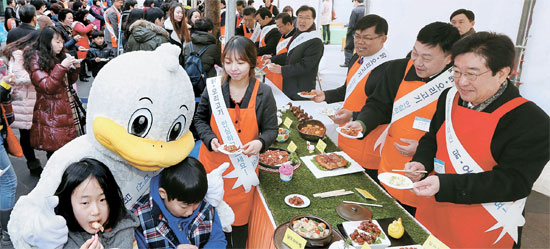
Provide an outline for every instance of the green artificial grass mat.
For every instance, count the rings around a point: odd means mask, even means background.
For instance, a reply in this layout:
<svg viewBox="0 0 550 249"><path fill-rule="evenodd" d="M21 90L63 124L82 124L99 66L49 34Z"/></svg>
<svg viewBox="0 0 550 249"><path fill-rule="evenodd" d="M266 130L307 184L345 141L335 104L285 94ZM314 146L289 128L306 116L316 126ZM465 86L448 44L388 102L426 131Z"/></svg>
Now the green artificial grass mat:
<svg viewBox="0 0 550 249"><path fill-rule="evenodd" d="M377 184L364 173L357 173L317 179L302 161L302 165L294 173L292 180L288 182L281 181L278 174L268 173L260 171L259 175L261 191L277 225L290 221L293 217L303 214L312 214L326 219L333 227L345 221L337 214L336 209L344 200L377 204L382 204L384 207L367 207L373 213L373 219L396 218L402 218L405 229L416 243L421 244L427 239L428 233L421 227L390 197L380 190ZM270 147L285 148L286 150L291 140L297 145L296 153L301 157L320 153L316 149L313 154L306 150L306 141L300 135L296 127L298 120L289 110L282 115L283 122L287 116L294 121L290 128L291 132L288 140L283 143L275 143ZM291 207L285 204L284 199L288 194L301 194L307 196L311 201L310 206L300 209ZM330 191L339 189L353 190L353 194L343 196L324 198L313 197L314 193ZM327 145L325 152L341 151L326 135L323 140ZM365 189L375 197L377 201L368 200L361 196L354 188ZM318 142L312 142L313 146Z"/></svg>

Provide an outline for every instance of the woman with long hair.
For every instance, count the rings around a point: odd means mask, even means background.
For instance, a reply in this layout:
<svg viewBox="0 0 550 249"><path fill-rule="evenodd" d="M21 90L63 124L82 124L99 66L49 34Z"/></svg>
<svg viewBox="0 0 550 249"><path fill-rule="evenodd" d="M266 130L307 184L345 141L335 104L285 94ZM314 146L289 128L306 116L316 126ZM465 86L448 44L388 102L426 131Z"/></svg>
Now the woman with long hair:
<svg viewBox="0 0 550 249"><path fill-rule="evenodd" d="M255 77L255 69L257 57L254 43L249 39L242 36L234 36L227 43L221 58L225 74L222 80L223 84L207 85L207 89L203 93L194 118L194 123L202 143L199 155L199 160L204 166L207 172L211 172L224 162L231 162L232 164L225 174L234 171L230 168L240 167L244 171L258 175L258 170L251 157L256 157L261 151L265 151L274 141L277 135L277 129L276 104L270 87L261 83ZM248 236L248 222L251 210L255 185L246 191L243 187L233 188L237 178L226 178L224 182L224 200L233 210L235 214L235 220L232 227L232 232L227 234L228 248L245 248ZM242 154L230 157L222 152L227 147L223 145L233 144L241 146ZM219 129L217 123L229 123L228 127ZM220 112L215 110L221 107L227 109ZM245 164L244 170L241 163L237 164L233 161L241 162ZM211 98L215 104L211 105Z"/></svg>
<svg viewBox="0 0 550 249"><path fill-rule="evenodd" d="M136 21L144 19L144 16L145 12L143 9L135 8L130 11L130 12L128 17L125 23L122 24L123 34L126 39L123 39L123 44L125 51L127 48L127 39L130 35L129 27Z"/></svg>
<svg viewBox="0 0 550 249"><path fill-rule="evenodd" d="M164 22L164 26L166 30L170 33L170 43L177 45L181 48L184 44L191 41L190 33L187 24L183 4L179 3L174 5L169 9L168 14L168 19Z"/></svg>
<svg viewBox="0 0 550 249"><path fill-rule="evenodd" d="M187 21L191 36L193 34L195 30L194 27L195 21L201 18L201 12L197 9L192 9L187 12Z"/></svg>
<svg viewBox="0 0 550 249"><path fill-rule="evenodd" d="M77 80L80 69L80 62L71 55L67 55L65 51L62 31L56 27L45 27L40 33L37 41L25 49L23 54L25 59L24 67L29 74L32 83L36 90L36 101L33 112L33 118L31 132L31 144L34 148L46 151L48 158L58 149L78 136L84 134L83 114L80 101L72 86Z"/></svg>
<svg viewBox="0 0 550 249"><path fill-rule="evenodd" d="M42 171L42 167L40 162L36 157L35 152L30 143L30 132L32 124L33 114L33 110L36 100L36 91L27 72L24 67L24 62L23 53L24 49L34 43L41 32L32 32L32 33L18 40L7 45L3 50L3 55L8 59L10 70L15 74L15 80L12 91L12 104L15 120L10 126L11 128L18 129L20 134L20 141L29 171L34 176L39 176Z"/></svg>

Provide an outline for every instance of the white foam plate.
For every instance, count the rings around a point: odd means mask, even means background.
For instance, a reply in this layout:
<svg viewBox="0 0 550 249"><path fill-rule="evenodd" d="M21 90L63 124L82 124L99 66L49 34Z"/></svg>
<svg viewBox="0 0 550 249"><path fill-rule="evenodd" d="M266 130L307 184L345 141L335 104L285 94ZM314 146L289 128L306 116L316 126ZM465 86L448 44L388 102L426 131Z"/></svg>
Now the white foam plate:
<svg viewBox="0 0 550 249"><path fill-rule="evenodd" d="M383 183L388 186L397 189L412 189L413 187L413 182L407 177L403 175L395 173L390 172L386 172L378 175L378 179ZM391 183L391 178L394 177L402 178L405 184L403 185L396 185Z"/></svg>
<svg viewBox="0 0 550 249"><path fill-rule="evenodd" d="M358 229L358 228L362 221L347 221L342 223L342 225L347 235L347 237L357 229L358 231L362 233L366 233L365 231ZM378 226L378 227L384 235L384 239L380 237L382 243L378 244L369 244L370 248L376 249L377 248L386 248L391 245L391 241L389 240L388 236L384 231L376 220L373 220L373 223ZM352 242L354 247L356 248L360 248L363 246L353 241Z"/></svg>
<svg viewBox="0 0 550 249"><path fill-rule="evenodd" d="M300 93L302 92L298 93L298 95L304 98L311 99L315 97L317 95L303 95Z"/></svg>
<svg viewBox="0 0 550 249"><path fill-rule="evenodd" d="M282 123L282 118L281 117L277 117L278 125L280 126Z"/></svg>
<svg viewBox="0 0 550 249"><path fill-rule="evenodd" d="M233 155L242 153L242 147L238 150L234 152L229 152L224 149L225 148L225 144L222 144L222 146L221 144L219 148L218 146L218 150L223 153L229 155Z"/></svg>
<svg viewBox="0 0 550 249"><path fill-rule="evenodd" d="M311 202L310 203L310 199L303 195L297 194L289 194L291 195L287 195L284 200L286 204L292 207L297 208L304 208L309 206ZM297 196L301 198L304 202L305 203L300 206L297 206L290 203L289 200L291 198L295 196Z"/></svg>
<svg viewBox="0 0 550 249"><path fill-rule="evenodd" d="M359 132L357 136L352 136L345 134L341 131L343 127L337 127L336 130L339 134L347 138L354 139L361 138L363 136L362 132Z"/></svg>

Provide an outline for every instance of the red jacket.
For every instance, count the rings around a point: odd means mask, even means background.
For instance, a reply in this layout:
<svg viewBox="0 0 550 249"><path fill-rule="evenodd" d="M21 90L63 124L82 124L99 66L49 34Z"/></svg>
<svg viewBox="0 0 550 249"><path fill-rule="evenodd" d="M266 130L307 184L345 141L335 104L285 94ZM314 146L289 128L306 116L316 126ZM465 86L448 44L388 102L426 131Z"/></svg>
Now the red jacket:
<svg viewBox="0 0 550 249"><path fill-rule="evenodd" d="M36 101L33 112L33 118L31 132L31 144L33 148L51 152L55 151L76 137L76 130L73 119L72 113L64 80L66 74L68 77L69 83L73 84L77 80L80 68L72 69L68 69L57 63L51 72L46 72L40 69L38 62L38 54L35 55L30 62L30 75L31 81L36 90Z"/></svg>

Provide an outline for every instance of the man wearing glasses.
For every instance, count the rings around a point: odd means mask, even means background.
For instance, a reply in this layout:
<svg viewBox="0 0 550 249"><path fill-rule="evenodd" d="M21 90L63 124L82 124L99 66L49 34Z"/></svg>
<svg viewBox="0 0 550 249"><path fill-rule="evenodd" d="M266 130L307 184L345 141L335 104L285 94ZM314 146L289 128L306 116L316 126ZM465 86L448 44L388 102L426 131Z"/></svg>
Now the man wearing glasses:
<svg viewBox="0 0 550 249"><path fill-rule="evenodd" d="M517 228L524 225L525 219L522 215L526 198L529 194L535 181L549 160L549 130L550 123L548 115L534 103L521 97L518 89L507 79L514 65L514 44L507 36L493 33L481 32L463 38L453 46L452 53L454 61L453 74L455 87L443 92L439 98L436 111L428 133L420 141L412 162L405 164L405 169L414 170L426 170L429 176L419 173L406 175L415 182L413 190L421 201L415 217L432 232L435 236L451 248L520 248L519 241L522 231Z"/></svg>
<svg viewBox="0 0 550 249"><path fill-rule="evenodd" d="M314 24L315 14L315 9L309 6L304 5L299 8L296 13L298 18L296 24L298 30L291 39L287 46L288 52L274 56L267 60L266 63L269 70L274 73L282 73L283 81L282 91L292 100L304 100L298 94L298 92L315 90L316 79L320 61L324 51L324 48L320 33L316 29Z"/></svg>
<svg viewBox="0 0 550 249"><path fill-rule="evenodd" d="M439 22L434 22L422 28L419 32L411 54L411 59L401 59L390 61L387 64L382 81L378 83L374 93L370 95L355 121L349 123L345 126L360 129L364 136L368 135L380 125L389 124L376 141L374 150L381 146L381 158L378 173L390 172L394 169L403 169L405 163L409 162L414 154L419 140L428 130L436 105L438 97L444 89L452 86L451 57L450 50L452 46L460 37L457 29L450 24ZM414 215L418 197L408 190L399 190L383 185L390 194L400 202L407 211Z"/></svg>
<svg viewBox="0 0 550 249"><path fill-rule="evenodd" d="M317 95L312 100L318 103L324 101L330 104L336 102L344 101L343 107L330 117L336 124L343 125L357 117L367 98L373 93L377 83L381 81L384 74L384 69L387 64L383 64L388 60L388 53L384 48L384 44L387 39L388 25L385 19L377 15L371 14L360 19L357 23L354 38L354 44L357 53L352 57L345 84L335 89L325 91L317 90L313 90ZM377 171L380 160L380 150L373 151L374 143L386 126L387 125L381 125L374 129L364 140L352 139L339 135L338 140L338 146L360 164L373 179L377 179Z"/></svg>

